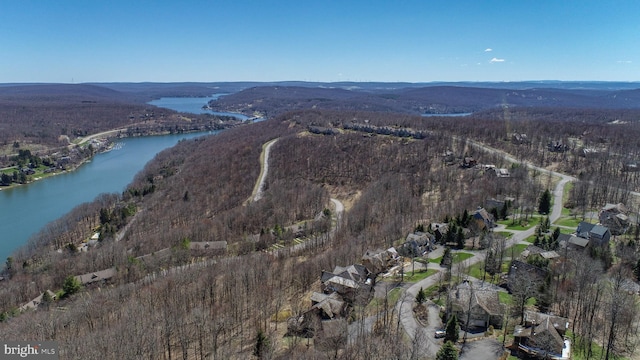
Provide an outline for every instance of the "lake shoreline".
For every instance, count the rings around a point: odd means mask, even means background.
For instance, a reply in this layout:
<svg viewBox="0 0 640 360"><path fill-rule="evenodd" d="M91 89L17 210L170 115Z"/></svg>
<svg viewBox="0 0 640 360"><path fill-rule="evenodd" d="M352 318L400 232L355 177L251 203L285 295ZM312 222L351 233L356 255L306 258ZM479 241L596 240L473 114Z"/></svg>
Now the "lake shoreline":
<svg viewBox="0 0 640 360"><path fill-rule="evenodd" d="M23 187L39 181L59 175L66 174L77 170L85 164L90 162L97 155L113 150L113 139L121 139L146 137L174 135L176 134L168 131L162 131L137 135L127 135L128 128L119 128L93 134L80 138L80 141L74 146L76 147L85 144L91 140L102 140L105 144L104 148L102 148L95 152L90 156L81 160L80 162L73 164L68 168L60 171L56 171L36 177L25 183L14 183L4 186L0 186L0 191ZM225 129L209 130L202 130L199 129L190 131L190 130L179 132L182 134L190 134L202 132L203 133L207 132L224 130Z"/></svg>

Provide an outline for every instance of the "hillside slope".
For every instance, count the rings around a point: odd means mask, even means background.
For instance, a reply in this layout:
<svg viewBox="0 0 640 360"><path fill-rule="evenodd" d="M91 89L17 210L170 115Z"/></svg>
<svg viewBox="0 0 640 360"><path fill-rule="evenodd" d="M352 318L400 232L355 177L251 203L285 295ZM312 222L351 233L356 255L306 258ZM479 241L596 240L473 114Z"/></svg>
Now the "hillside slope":
<svg viewBox="0 0 640 360"><path fill-rule="evenodd" d="M577 210L630 200L629 190L640 185L639 173L621 172L622 161L630 154L640 154L638 113L634 111L517 108L493 110L462 118L428 118L406 114L356 111L311 110L291 111L263 122L228 130L217 135L181 142L174 148L161 153L145 167L123 194L106 195L79 207L38 234L29 245L16 254L0 290L1 313L0 338L54 339L60 342L65 358L100 359L159 358L163 357L245 359L251 357L259 330L265 332L273 345L274 358L326 358L329 353L305 347L302 339L282 337L285 323L274 321L288 314L298 315L310 307L309 292L319 290L318 281L323 271L360 262L366 251L400 244L417 225L444 221L481 206L490 198L507 195L515 197L520 213L530 214L552 179L505 160L503 154L470 145L472 140L492 145L523 161L575 173L580 179L567 201ZM14 309L49 289L60 290L68 276L93 273L112 268L115 274L106 284L89 284L79 293L19 315ZM355 359L409 357L410 345L401 342L388 324L384 333L349 346L344 355ZM269 172L263 199L247 203L259 175L262 145L277 138L269 156ZM70 251L69 243L91 236L97 227L103 236L98 246L85 253ZM331 223L331 197L344 201L348 208L340 224ZM199 252L189 249L193 242L226 242L226 249L216 252ZM479 164L507 168L511 176L499 179L490 166L462 167L465 158L471 158ZM294 245L297 237L312 239L302 252L274 251L275 245L285 249ZM548 151L548 141L562 141L572 146L565 152ZM608 149L600 154L580 152L583 148ZM527 134L526 141L513 141L512 134Z"/></svg>
<svg viewBox="0 0 640 360"><path fill-rule="evenodd" d="M535 107L619 109L639 109L640 105L637 94L638 90L614 90L535 88L512 89L508 88L488 88L461 86L432 86L415 88L363 90L357 88L349 90L335 87L265 87L251 88L211 101L209 105L216 110L241 112L250 115L255 112L272 116L294 109L342 109L376 111L390 111L417 114L469 113L508 106Z"/></svg>

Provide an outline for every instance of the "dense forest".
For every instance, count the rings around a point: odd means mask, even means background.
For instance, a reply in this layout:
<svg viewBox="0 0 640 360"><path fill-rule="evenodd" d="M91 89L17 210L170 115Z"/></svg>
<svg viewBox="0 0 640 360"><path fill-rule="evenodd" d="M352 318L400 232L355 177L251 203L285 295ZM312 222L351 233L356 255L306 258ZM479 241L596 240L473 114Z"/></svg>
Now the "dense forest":
<svg viewBox="0 0 640 360"><path fill-rule="evenodd" d="M308 348L300 337L283 337L287 325L278 316L285 310L294 317L310 306L309 293L317 290L322 271L360 262L366 251L398 246L412 230L476 209L491 198L513 197L520 212L534 211L543 192L552 187L553 178L528 170L526 162L577 177L565 204L578 217L607 203L625 202L637 214L638 173L628 166L639 160L640 110L625 109L498 107L461 117L425 117L399 112L363 111L359 108L319 109L317 99L256 124L229 129L217 135L184 141L156 156L122 194L104 194L50 224L8 260L0 287L0 339L36 338L59 341L65 358L100 359L164 358L203 359L287 358L404 359L416 358L412 344L402 341L401 330L391 323L344 346L336 344ZM615 261L601 261L602 254L573 261L591 268L577 268L554 277L549 287L557 290L545 306L572 319L575 332L592 341L616 331L620 336L607 338L615 354L629 355L628 336L638 315L626 296L590 285L607 276L621 281L634 278L632 272L640 258L636 241L619 241L613 249ZM261 170L260 160L264 144L273 140L264 197L257 201L249 201ZM115 276L102 283L76 289L69 277L115 268ZM291 245L298 236L322 239L298 252L271 252L273 244ZM59 300L49 299L35 311L18 312L18 307L48 290L58 291ZM209 253L190 250L189 243L226 241L226 249ZM612 331L598 333L589 314L603 318L613 315L633 321L608 321ZM96 228L101 232L98 245L86 252L77 252L73 244L92 235ZM332 197L347 205L340 224L331 224ZM509 178L497 178L492 168L509 168ZM473 158L480 166L463 167L466 158ZM481 144L511 154L515 162ZM604 304L622 306L596 306L598 299Z"/></svg>
<svg viewBox="0 0 640 360"><path fill-rule="evenodd" d="M44 155L67 149L78 138L114 129L128 129L128 136L181 131L193 131L228 127L222 126L236 121L227 117L218 117L207 114L199 115L179 115L174 111L155 107L139 101L140 99L151 100L141 95L134 95L94 85L17 85L0 87L0 165L8 166L11 162L11 156L17 154L20 149L29 150L35 154Z"/></svg>

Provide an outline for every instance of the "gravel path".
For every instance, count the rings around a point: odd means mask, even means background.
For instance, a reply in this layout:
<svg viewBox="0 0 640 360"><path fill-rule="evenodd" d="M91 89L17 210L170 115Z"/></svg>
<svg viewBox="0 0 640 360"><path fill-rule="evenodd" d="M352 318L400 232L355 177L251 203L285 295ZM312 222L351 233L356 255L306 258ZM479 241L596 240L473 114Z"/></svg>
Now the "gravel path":
<svg viewBox="0 0 640 360"><path fill-rule="evenodd" d="M253 197L253 202L257 201L261 199L263 195L265 183L267 177L268 171L268 161L270 150L272 146L278 139L274 139L267 143L263 151L263 153L261 165L262 169L259 180L257 184L255 191L254 189L255 194Z"/></svg>

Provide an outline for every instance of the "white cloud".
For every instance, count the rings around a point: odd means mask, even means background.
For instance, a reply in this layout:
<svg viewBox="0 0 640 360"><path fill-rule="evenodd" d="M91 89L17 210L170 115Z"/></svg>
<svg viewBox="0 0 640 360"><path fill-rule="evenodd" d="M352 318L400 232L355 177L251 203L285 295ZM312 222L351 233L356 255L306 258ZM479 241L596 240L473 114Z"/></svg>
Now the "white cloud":
<svg viewBox="0 0 640 360"><path fill-rule="evenodd" d="M488 62L493 63L500 63L505 61L505 59L497 58L493 57L495 58L493 58Z"/></svg>
<svg viewBox="0 0 640 360"><path fill-rule="evenodd" d="M630 60L620 60L616 62L619 63L626 64L630 64L633 62Z"/></svg>
<svg viewBox="0 0 640 360"><path fill-rule="evenodd" d="M492 48L488 48L483 51L488 52L490 52L494 50Z"/></svg>

